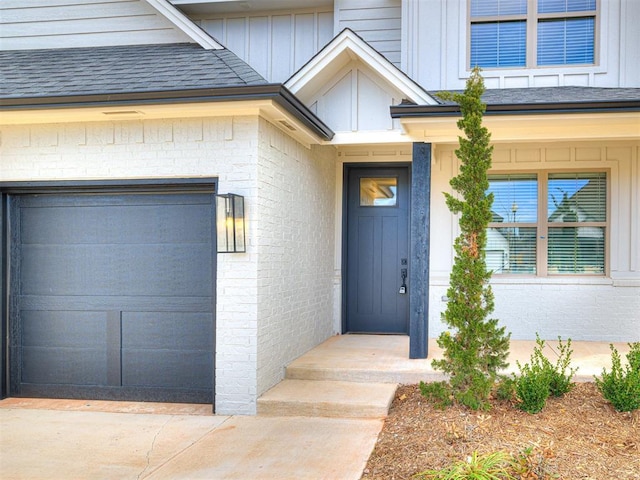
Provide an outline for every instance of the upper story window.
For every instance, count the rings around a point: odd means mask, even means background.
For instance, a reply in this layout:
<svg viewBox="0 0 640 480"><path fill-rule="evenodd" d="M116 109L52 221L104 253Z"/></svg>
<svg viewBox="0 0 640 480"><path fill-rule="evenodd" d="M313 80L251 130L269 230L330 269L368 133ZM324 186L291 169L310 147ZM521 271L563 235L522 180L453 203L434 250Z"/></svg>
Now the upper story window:
<svg viewBox="0 0 640 480"><path fill-rule="evenodd" d="M597 13L597 0L470 0L470 67L479 66L485 68L504 68L588 64L595 64L595 29Z"/></svg>

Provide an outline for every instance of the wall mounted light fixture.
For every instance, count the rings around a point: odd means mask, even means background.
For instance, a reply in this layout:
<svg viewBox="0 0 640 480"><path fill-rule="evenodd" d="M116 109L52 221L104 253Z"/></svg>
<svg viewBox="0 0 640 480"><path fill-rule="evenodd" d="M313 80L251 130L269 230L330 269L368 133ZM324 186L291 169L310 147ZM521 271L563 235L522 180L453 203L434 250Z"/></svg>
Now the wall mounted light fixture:
<svg viewBox="0 0 640 480"><path fill-rule="evenodd" d="M216 195L216 212L217 234L217 253L240 253L246 251L245 240L244 196L229 193Z"/></svg>

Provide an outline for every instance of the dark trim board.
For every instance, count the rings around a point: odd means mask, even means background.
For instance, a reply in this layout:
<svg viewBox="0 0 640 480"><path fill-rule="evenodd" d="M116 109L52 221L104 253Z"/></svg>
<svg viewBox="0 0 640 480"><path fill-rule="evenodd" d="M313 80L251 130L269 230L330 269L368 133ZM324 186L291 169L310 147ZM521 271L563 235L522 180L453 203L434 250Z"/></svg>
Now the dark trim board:
<svg viewBox="0 0 640 480"><path fill-rule="evenodd" d="M104 180L95 180L43 181L34 181L0 182L0 194L22 194L87 193L142 193L199 192L206 192L215 194L217 190L217 178L204 178L175 178Z"/></svg>
<svg viewBox="0 0 640 480"><path fill-rule="evenodd" d="M196 194L211 195L211 269L212 287L210 308L213 336L211 343L211 351L215 361L215 352L216 258L215 198L217 188L217 178L107 180L44 182L0 182L0 311L2 338L1 398L5 398L13 392L10 387L12 363L8 339L17 337L9 333L17 327L10 317L15 310L10 307L12 287L9 282L11 245L15 241L16 233L11 231L9 214L14 199L19 200L34 195L49 196L54 200L56 195L80 194L112 195L116 197L123 195L145 195ZM96 398L95 395L106 396L116 400L140 400L181 402L194 401L213 404L215 388L215 365L213 365L210 391L208 388L200 393L182 393L179 388L163 395L160 390L148 387L130 388L113 389L102 387L98 390L89 386L80 388L76 391L64 385L43 385L38 396L51 396L63 398ZM19 396L31 396L31 386L24 384ZM113 337L115 330L111 329L108 334Z"/></svg>
<svg viewBox="0 0 640 480"><path fill-rule="evenodd" d="M7 222L8 202L6 196L0 192L0 332L1 336L0 343L1 359L0 363L1 367L0 372L0 399L6 398L8 394L8 384L9 380L8 369L8 347L7 343L8 331L8 243L6 240L8 233Z"/></svg>
<svg viewBox="0 0 640 480"><path fill-rule="evenodd" d="M413 143L411 187L410 242L410 282L412 286L410 298L410 358L414 359L427 358L428 354L429 280L430 215L431 173L431 143Z"/></svg>

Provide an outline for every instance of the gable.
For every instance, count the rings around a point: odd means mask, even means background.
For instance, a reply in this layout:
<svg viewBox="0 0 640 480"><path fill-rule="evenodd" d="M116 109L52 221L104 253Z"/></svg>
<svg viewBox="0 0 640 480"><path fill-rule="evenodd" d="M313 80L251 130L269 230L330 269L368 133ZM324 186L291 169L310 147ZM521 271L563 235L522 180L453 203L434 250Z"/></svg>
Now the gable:
<svg viewBox="0 0 640 480"><path fill-rule="evenodd" d="M345 66L323 88L307 99L301 98L309 103L313 111L336 132L377 131L388 131L394 129L394 123L389 114L389 106L399 103L403 100L403 93L398 89L384 82L377 76L376 72L361 62L354 61Z"/></svg>
<svg viewBox="0 0 640 480"><path fill-rule="evenodd" d="M0 50L20 50L154 44L181 43L198 43L204 48L222 48L216 42L165 0L112 0L108 2L97 0L76 0L72 2L61 0L34 0L27 2L20 0L3 0L0 4Z"/></svg>
<svg viewBox="0 0 640 480"><path fill-rule="evenodd" d="M406 100L412 103L432 105L438 103L430 95L351 30L345 29L285 83L286 87L315 112L337 134L334 143L350 143L371 142L371 137L364 138L367 133L376 132L376 142L398 141L401 130L398 122L391 118L389 108Z"/></svg>

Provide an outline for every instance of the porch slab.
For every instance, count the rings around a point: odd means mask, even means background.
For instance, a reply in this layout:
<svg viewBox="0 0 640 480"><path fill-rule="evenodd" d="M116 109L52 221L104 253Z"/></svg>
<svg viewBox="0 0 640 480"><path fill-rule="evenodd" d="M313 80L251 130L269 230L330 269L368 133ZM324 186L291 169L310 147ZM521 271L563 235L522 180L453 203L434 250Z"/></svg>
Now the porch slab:
<svg viewBox="0 0 640 480"><path fill-rule="evenodd" d="M442 358L442 352L435 339L429 339L429 359L409 359L409 337L392 335L363 335L347 334L333 337L292 362L286 369L286 378L293 379L412 384L422 381L437 381L445 378L442 373L433 369L432 359ZM611 369L611 353L608 342L586 342L572 341L572 367L579 367L574 381L593 381L593 376L601 374L603 368ZM509 366L503 373L518 372L516 360L523 364L529 361L536 341L512 340L510 345ZM558 357L558 341L547 341L544 353L554 364ZM629 349L627 343L613 343L623 358Z"/></svg>

